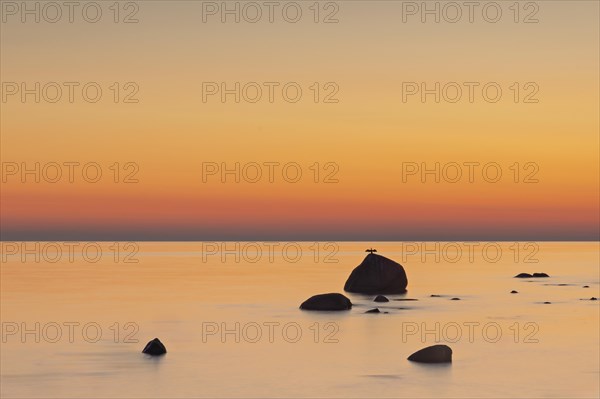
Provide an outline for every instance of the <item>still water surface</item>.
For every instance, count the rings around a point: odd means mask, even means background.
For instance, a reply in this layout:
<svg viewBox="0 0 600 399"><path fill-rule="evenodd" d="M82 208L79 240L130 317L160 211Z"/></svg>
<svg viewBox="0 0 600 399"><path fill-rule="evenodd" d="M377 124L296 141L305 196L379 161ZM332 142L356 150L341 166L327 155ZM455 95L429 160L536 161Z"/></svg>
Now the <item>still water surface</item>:
<svg viewBox="0 0 600 399"><path fill-rule="evenodd" d="M17 254L4 242L1 272L1 299L2 339L0 361L1 397L39 398L232 397L329 397L360 398L413 397L598 397L600 393L599 303L588 298L599 297L599 243L506 243L485 245L417 243L296 243L275 245L257 244L216 244L187 242L175 243L100 244L103 251L96 262L93 246L85 257L77 248L70 259L65 248L57 260L55 247L47 247L37 260L31 255L21 259L22 243L17 243ZM347 294L355 305L351 312L300 312L298 305L313 294L342 291L346 277L365 257L364 249L371 246L405 266L409 280L407 295L389 295L390 303L374 303L371 296ZM452 365L420 365L405 360L412 352L439 341L450 345L454 352ZM158 336L169 350L162 358L151 358L139 353L147 341ZM548 272L548 279L513 279L518 272ZM389 314L363 314L374 306Z"/></svg>

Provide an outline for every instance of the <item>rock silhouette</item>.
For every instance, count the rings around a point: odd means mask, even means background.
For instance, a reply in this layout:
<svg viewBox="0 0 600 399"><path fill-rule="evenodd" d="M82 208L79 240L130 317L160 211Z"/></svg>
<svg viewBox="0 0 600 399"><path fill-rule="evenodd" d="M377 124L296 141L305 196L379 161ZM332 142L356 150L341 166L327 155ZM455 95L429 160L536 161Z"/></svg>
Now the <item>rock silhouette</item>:
<svg viewBox="0 0 600 399"><path fill-rule="evenodd" d="M367 294L397 294L406 292L407 281L407 277L403 266L396 262L383 256L372 253L369 253L364 259L362 263L354 269L345 283L344 290L348 292Z"/></svg>
<svg viewBox="0 0 600 399"><path fill-rule="evenodd" d="M166 347L164 345L158 338L154 338L153 340L149 341L142 351L142 353L154 356L163 355L167 353Z"/></svg>
<svg viewBox="0 0 600 399"><path fill-rule="evenodd" d="M451 300L455 301L462 300L460 298L456 297L452 298L451 299Z"/></svg>
<svg viewBox="0 0 600 399"><path fill-rule="evenodd" d="M334 311L347 310L351 309L352 305L351 301L345 296L341 294L337 293L327 293L313 296L305 301L300 305L300 309L306 310L329 311Z"/></svg>
<svg viewBox="0 0 600 399"><path fill-rule="evenodd" d="M545 273L535 273L531 274L527 273L520 273L517 275L513 277L518 278L538 278L549 277L549 275Z"/></svg>
<svg viewBox="0 0 600 399"><path fill-rule="evenodd" d="M381 313L379 309L378 308L374 308L374 309L369 310L364 313Z"/></svg>
<svg viewBox="0 0 600 399"><path fill-rule="evenodd" d="M513 290L509 293L514 294L518 293L518 291L514 290Z"/></svg>
<svg viewBox="0 0 600 399"><path fill-rule="evenodd" d="M374 300L374 302L389 302L389 299L386 297L382 295L378 295Z"/></svg>
<svg viewBox="0 0 600 399"><path fill-rule="evenodd" d="M452 352L451 348L446 345L434 345L422 349L414 353L408 357L408 360L416 362L427 363L444 363L452 361Z"/></svg>
<svg viewBox="0 0 600 399"><path fill-rule="evenodd" d="M533 273L532 277L537 278L549 277L549 275L545 273Z"/></svg>
<svg viewBox="0 0 600 399"><path fill-rule="evenodd" d="M527 273L521 273L513 277L518 278L529 278L534 277L531 274Z"/></svg>

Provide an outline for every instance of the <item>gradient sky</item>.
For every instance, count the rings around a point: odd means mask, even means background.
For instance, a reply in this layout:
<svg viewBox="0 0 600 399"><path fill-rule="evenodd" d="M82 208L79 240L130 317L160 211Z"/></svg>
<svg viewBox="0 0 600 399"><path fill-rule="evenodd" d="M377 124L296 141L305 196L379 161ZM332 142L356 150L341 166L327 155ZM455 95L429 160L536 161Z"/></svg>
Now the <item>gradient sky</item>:
<svg viewBox="0 0 600 399"><path fill-rule="evenodd" d="M276 14L276 23L220 23L216 16L203 23L201 2L139 1L138 24L115 24L105 2L103 19L97 24L85 23L76 12L74 23L20 23L18 17L10 16L1 25L1 82L98 82L104 91L99 103L85 103L76 90L75 103L20 102L17 95L1 103L1 156L3 165L57 162L96 162L102 167L103 179L92 185L76 174L74 182L21 181L19 176L6 176L0 194L2 240L95 240L412 240L599 240L599 2L587 1L539 1L538 23L515 23L505 1L501 22L488 24L476 11L474 23L420 23L417 16L402 22L402 2L339 2L338 24L315 24L305 1L302 21L291 25ZM297 104L286 103L277 93L275 103L220 103L216 97L202 102L202 82L299 82L305 93ZM426 82L431 86L436 82L499 82L504 97L494 104L483 101L478 90L473 104L464 97L459 103L402 101L402 82ZM222 182L215 176L202 180L202 163L295 162L301 165L304 179L292 185L276 174L274 183ZM438 183L414 175L403 181L402 170L405 162L430 165L457 162L497 163L504 173L501 182L489 183L476 173L474 182ZM136 82L139 103L113 103L109 86L114 82ZM315 82L336 82L338 103L313 103L309 87ZM512 82L536 82L538 103L513 103ZM110 164L136 163L138 183L114 183ZM322 183L325 163L336 163L338 183ZM537 164L536 183L523 183L528 162ZM320 182L315 184L310 166L317 161L321 167ZM510 166L518 162L522 169L516 184Z"/></svg>

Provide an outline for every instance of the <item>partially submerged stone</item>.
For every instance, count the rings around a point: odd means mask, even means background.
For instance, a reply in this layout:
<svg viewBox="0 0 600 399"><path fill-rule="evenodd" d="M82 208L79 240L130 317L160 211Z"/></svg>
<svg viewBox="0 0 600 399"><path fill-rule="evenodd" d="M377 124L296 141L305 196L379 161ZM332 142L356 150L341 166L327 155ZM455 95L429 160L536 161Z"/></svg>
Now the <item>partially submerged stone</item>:
<svg viewBox="0 0 600 399"><path fill-rule="evenodd" d="M414 353L408 357L408 360L416 362L427 363L446 363L452 361L452 352L451 348L446 345L434 345L422 349Z"/></svg>
<svg viewBox="0 0 600 399"><path fill-rule="evenodd" d="M342 294L336 293L328 293L313 296L305 301L300 305L300 309L305 310L328 311L335 311L348 310L352 308L352 304L350 300Z"/></svg>
<svg viewBox="0 0 600 399"><path fill-rule="evenodd" d="M150 355L155 356L163 355L167 353L166 347L164 345L158 338L154 338L154 339L148 342L144 348L142 352L142 353Z"/></svg>

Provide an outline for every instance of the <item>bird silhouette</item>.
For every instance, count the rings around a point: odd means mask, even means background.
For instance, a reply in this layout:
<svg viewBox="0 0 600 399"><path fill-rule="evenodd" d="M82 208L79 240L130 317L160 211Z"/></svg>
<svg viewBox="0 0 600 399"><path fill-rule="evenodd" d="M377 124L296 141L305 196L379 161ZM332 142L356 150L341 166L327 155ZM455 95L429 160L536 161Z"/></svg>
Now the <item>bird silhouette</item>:
<svg viewBox="0 0 600 399"><path fill-rule="evenodd" d="M375 252L377 252L377 250L372 248L365 250L365 252L368 252L372 254Z"/></svg>

